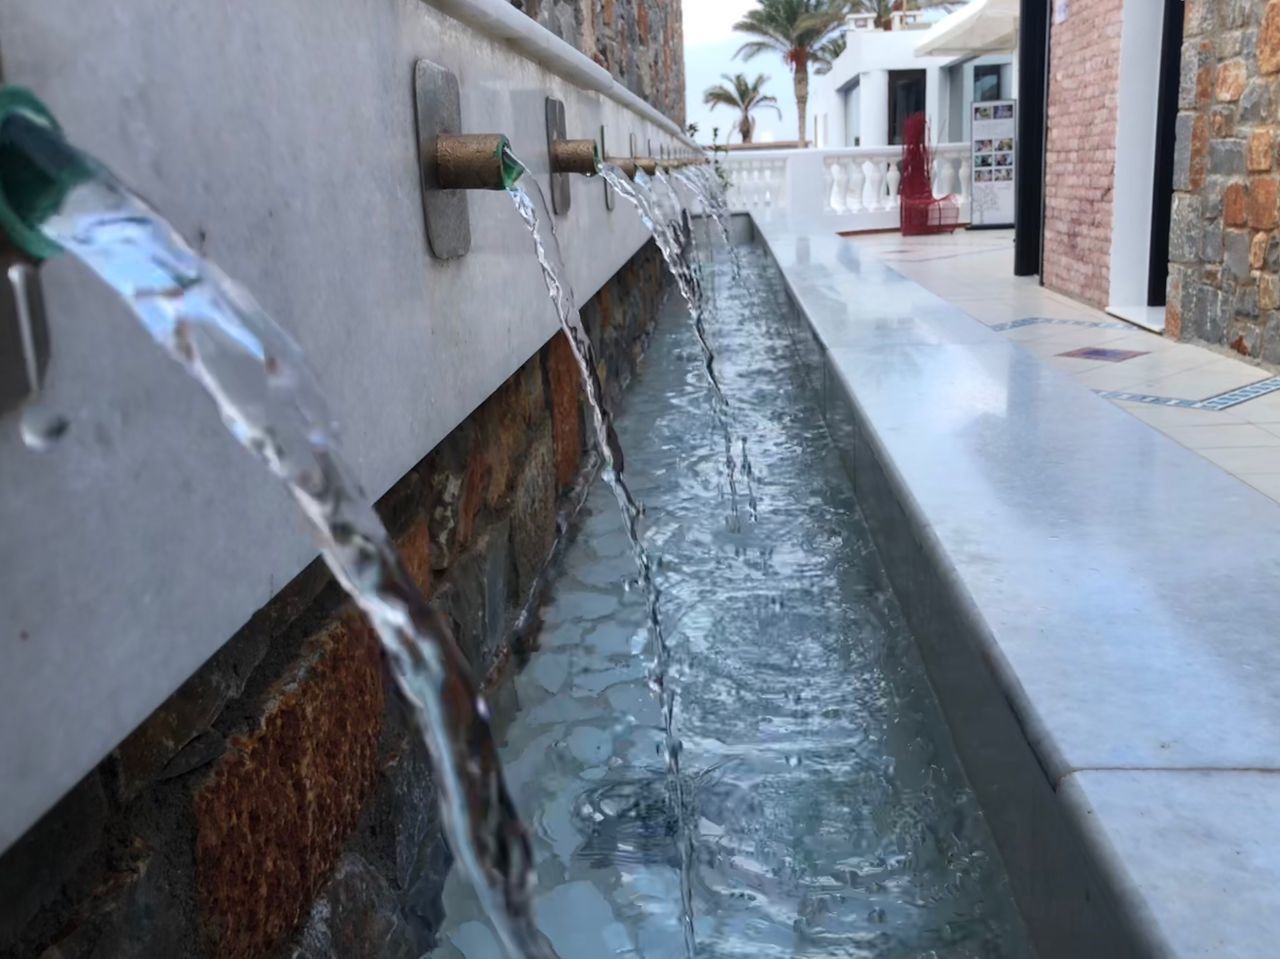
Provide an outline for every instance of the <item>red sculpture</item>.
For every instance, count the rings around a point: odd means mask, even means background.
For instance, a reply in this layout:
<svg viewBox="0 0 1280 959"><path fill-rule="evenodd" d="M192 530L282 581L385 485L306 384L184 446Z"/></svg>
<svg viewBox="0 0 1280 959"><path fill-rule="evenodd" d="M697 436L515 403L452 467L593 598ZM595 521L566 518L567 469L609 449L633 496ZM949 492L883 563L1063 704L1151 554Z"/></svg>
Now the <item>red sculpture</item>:
<svg viewBox="0 0 1280 959"><path fill-rule="evenodd" d="M929 133L925 113L916 113L905 120L903 156L901 171L900 200L901 233L905 236L927 235L954 232L958 225L959 207L950 196L940 198L934 197L932 182L933 160L927 142Z"/></svg>

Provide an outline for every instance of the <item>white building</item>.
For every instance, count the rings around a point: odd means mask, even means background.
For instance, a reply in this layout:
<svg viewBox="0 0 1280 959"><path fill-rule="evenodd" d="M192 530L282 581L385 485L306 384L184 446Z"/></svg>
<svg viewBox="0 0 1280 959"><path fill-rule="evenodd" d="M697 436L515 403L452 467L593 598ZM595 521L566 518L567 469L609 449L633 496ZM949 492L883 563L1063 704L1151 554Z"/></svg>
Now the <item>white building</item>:
<svg viewBox="0 0 1280 959"><path fill-rule="evenodd" d="M895 13L892 30L878 30L871 15L854 15L848 19L847 46L830 73L814 78L811 108L812 137L818 147L878 147L902 143L903 124L910 114L925 111L933 143L968 142L972 102L1014 98L1016 82L1012 36L1000 37L975 49L928 42L953 19L967 19L993 0L974 0L972 5L938 23L919 13ZM936 55L918 55L921 46L941 48Z"/></svg>

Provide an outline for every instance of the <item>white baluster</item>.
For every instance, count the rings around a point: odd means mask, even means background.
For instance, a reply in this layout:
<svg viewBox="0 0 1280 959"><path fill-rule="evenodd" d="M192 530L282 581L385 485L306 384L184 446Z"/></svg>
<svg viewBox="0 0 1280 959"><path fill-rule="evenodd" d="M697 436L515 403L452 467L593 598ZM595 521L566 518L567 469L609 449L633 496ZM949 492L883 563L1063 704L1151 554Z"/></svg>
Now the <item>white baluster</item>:
<svg viewBox="0 0 1280 959"><path fill-rule="evenodd" d="M885 183L884 161L878 158L874 158L866 161L864 168L867 175L867 183L866 192L869 197L867 204L867 209L873 212L881 210L883 206L884 187Z"/></svg>
<svg viewBox="0 0 1280 959"><path fill-rule="evenodd" d="M971 172L970 159L968 153L960 158L959 167L959 194L963 202L968 202L971 188Z"/></svg>
<svg viewBox="0 0 1280 959"><path fill-rule="evenodd" d="M938 162L940 170L938 187L935 191L935 195L944 197L956 193L955 172L955 158L950 156L940 156Z"/></svg>
<svg viewBox="0 0 1280 959"><path fill-rule="evenodd" d="M900 201L899 191L902 178L898 159L890 158L887 162L887 186L886 209L894 209L899 205Z"/></svg>
<svg viewBox="0 0 1280 959"><path fill-rule="evenodd" d="M848 177L848 186L846 192L846 208L851 212L856 213L861 212L865 209L864 194L866 179L863 162L858 159L850 159L841 164L846 166Z"/></svg>
<svg viewBox="0 0 1280 959"><path fill-rule="evenodd" d="M840 214L848 212L846 201L846 193L849 178L843 162L838 158L829 159L826 168L831 184L831 188L828 193L828 211Z"/></svg>

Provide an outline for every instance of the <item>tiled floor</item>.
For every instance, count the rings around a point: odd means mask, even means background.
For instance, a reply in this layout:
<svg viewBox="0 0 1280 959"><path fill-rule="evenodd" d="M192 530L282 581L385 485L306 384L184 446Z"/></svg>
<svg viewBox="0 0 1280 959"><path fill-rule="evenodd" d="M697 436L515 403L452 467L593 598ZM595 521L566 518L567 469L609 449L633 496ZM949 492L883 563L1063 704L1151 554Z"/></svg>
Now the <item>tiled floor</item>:
<svg viewBox="0 0 1280 959"><path fill-rule="evenodd" d="M1271 372L1206 347L1170 341L1039 286L1037 279L1013 277L1013 231L961 232L951 236L907 238L894 234L870 234L849 238L863 250L1027 348L1151 426L1280 502L1280 383ZM1089 349L1143 354L1119 361L1094 355L1068 356L1063 354ZM1258 388L1236 395L1233 391L1256 384Z"/></svg>

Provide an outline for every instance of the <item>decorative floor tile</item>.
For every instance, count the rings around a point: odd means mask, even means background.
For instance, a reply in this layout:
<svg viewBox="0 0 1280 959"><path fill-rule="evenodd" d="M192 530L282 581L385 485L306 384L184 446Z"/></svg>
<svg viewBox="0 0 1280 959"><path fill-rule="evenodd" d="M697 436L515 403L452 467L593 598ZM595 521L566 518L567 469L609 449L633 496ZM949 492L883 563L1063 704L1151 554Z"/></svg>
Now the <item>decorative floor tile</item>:
<svg viewBox="0 0 1280 959"><path fill-rule="evenodd" d="M1203 409L1227 409L1275 392L1280 391L1280 377L1262 380L1206 400L1201 404Z"/></svg>
<svg viewBox="0 0 1280 959"><path fill-rule="evenodd" d="M1230 409L1261 397L1280 391L1280 377L1266 379L1202 400L1191 400L1117 391L1095 391L1105 399L1161 406L1220 411Z"/></svg>
<svg viewBox="0 0 1280 959"><path fill-rule="evenodd" d="M1055 325L1102 329L1131 330L1137 329L1131 324L1120 322L1106 322L1040 317L1026 317L1010 322L992 325L990 329L1000 332L1037 325Z"/></svg>
<svg viewBox="0 0 1280 959"><path fill-rule="evenodd" d="M1139 357L1149 355L1149 351L1142 351L1111 349L1096 347L1085 347L1074 350L1057 354L1061 357L1112 363L1119 363Z"/></svg>
<svg viewBox="0 0 1280 959"><path fill-rule="evenodd" d="M1191 409L1203 409L1202 401L1172 398L1121 391L1103 390L1094 391L1104 399L1157 406Z"/></svg>

